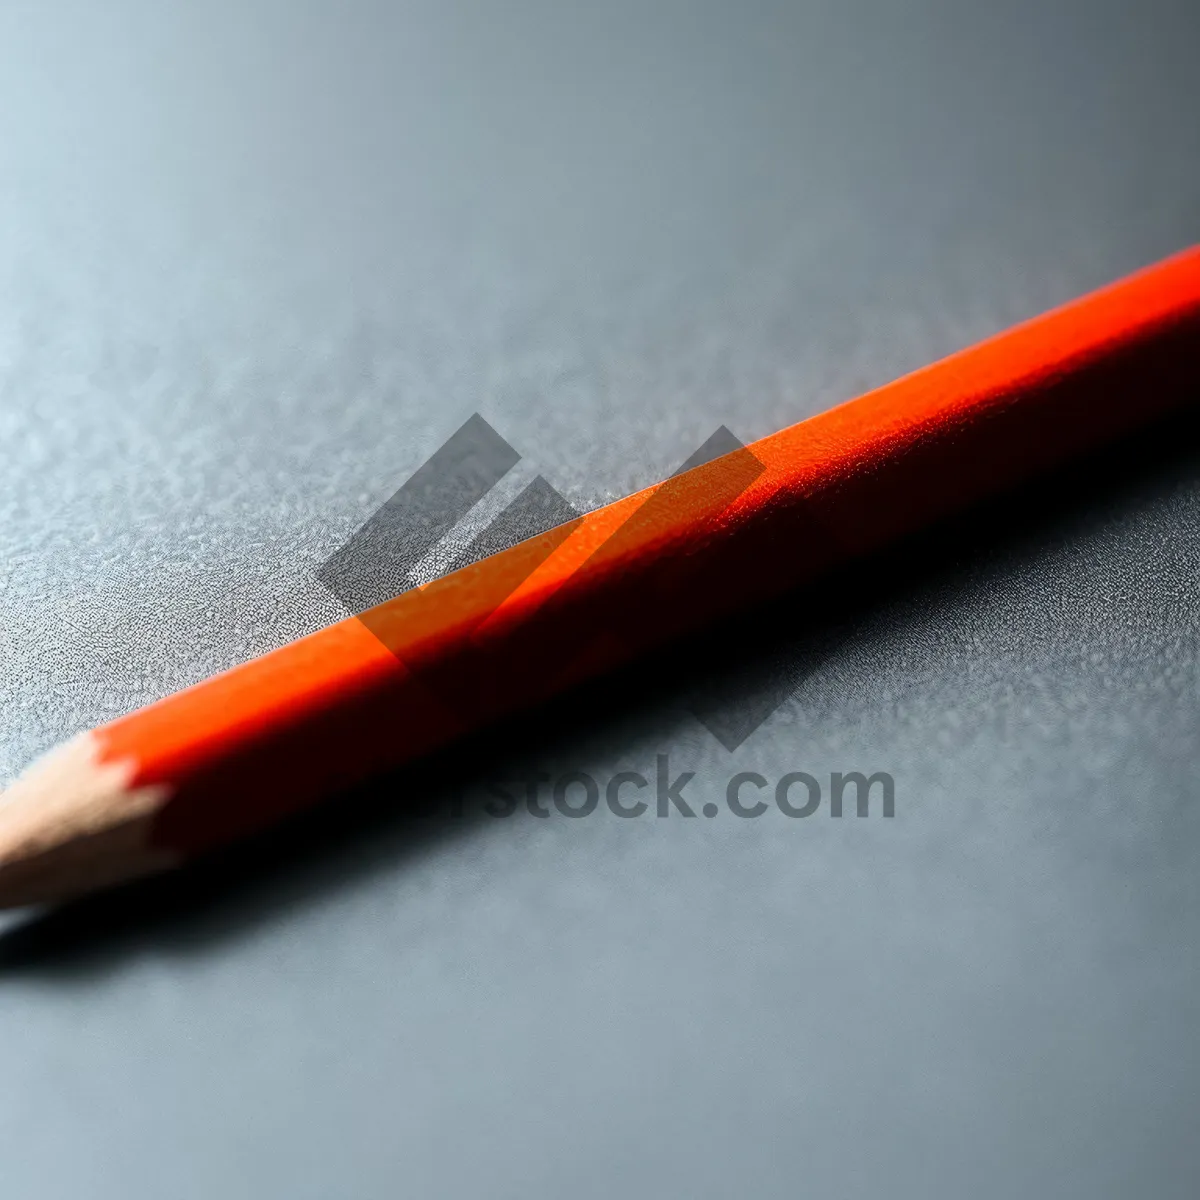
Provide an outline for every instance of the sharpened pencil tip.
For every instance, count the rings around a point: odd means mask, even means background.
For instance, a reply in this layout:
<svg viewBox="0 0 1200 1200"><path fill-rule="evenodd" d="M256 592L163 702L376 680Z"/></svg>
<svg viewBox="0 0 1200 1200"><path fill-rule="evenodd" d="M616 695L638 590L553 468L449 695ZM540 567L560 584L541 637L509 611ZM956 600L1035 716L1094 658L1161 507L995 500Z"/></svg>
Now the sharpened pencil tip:
<svg viewBox="0 0 1200 1200"><path fill-rule="evenodd" d="M37 762L0 795L0 909L60 901L82 893L177 865L177 856L152 845L149 836L153 818L166 796L164 788L130 786L135 766L128 762L109 763L102 760L99 742L94 734L84 734L58 747Z"/></svg>

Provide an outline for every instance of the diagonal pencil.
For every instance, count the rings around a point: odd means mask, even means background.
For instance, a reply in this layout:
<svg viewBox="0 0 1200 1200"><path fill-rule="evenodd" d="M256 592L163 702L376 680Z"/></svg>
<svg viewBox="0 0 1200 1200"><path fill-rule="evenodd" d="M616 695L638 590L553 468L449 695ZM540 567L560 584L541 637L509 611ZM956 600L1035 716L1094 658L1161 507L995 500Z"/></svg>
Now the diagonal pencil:
<svg viewBox="0 0 1200 1200"><path fill-rule="evenodd" d="M173 866L285 817L385 769L397 767L725 615L793 588L1167 414L1200 403L1200 249L1190 250L854 400L503 551L70 741L37 762L0 797L0 907L54 901Z"/></svg>

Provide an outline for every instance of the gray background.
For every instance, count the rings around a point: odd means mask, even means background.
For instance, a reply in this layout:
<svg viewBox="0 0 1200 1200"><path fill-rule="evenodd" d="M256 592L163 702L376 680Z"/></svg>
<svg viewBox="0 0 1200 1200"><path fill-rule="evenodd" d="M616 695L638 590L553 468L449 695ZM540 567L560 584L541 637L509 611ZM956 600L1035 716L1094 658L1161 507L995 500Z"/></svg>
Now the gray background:
<svg viewBox="0 0 1200 1200"><path fill-rule="evenodd" d="M1151 446L1131 469L1111 462L989 526L934 540L919 571L888 563L819 611L786 604L762 625L748 669L705 668L723 704L751 704L780 670L795 677L795 696L733 755L688 715L686 690L645 671L451 763L247 858L47 919L10 918L0 945L0 1193L25 1198L960 1196L1182 1197L1200 1194L1200 825L1195 771L1200 743L1200 454L1178 435ZM1191 1L1142 3L360 3L4 1L0 13L0 779L56 741L340 616L312 572L472 411L481 411L541 473L585 508L668 473L720 423L753 439L1200 239L1200 17ZM525 769L652 772L659 751L717 800L733 770L887 770L897 779L896 819L621 820L396 818L398 791L433 796Z"/></svg>

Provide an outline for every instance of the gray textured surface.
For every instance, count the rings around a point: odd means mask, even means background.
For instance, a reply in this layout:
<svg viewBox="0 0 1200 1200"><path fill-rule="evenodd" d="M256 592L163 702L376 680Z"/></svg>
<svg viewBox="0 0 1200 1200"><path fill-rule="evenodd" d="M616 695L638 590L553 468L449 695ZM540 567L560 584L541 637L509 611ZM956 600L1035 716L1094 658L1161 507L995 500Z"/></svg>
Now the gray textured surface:
<svg viewBox="0 0 1200 1200"><path fill-rule="evenodd" d="M849 4L155 4L5 3L0 22L0 779L51 743L339 616L312 571L466 416L478 409L577 506L591 506L666 473L720 423L752 439L1200 238L1200 23L1191 4ZM519 750L525 767L650 772L663 751L703 800L734 771L885 769L897 779L895 820L451 820L426 837L379 817L198 895L145 894L156 921L117 914L9 936L0 959L0 1193L25 1198L501 1196L1195 1196L1200 1189L1200 820L1200 459L1184 452L1043 518L900 587L881 579L877 604L768 645L759 666L797 670L796 696L733 756L719 748L669 686L629 694ZM727 704L753 703L754 682L717 674ZM484 756L465 765L479 782L501 768Z"/></svg>

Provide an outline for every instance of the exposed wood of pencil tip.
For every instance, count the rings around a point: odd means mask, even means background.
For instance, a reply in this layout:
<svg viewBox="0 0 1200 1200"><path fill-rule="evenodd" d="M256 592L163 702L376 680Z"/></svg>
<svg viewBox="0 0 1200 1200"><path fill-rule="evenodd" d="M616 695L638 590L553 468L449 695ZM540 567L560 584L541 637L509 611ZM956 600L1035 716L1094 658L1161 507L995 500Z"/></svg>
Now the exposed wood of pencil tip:
<svg viewBox="0 0 1200 1200"><path fill-rule="evenodd" d="M132 762L103 763L96 737L88 732L69 741L37 761L0 796L0 909L60 900L177 865L177 855L151 845L149 835L153 817L167 797L165 788L129 786L135 772Z"/></svg>

